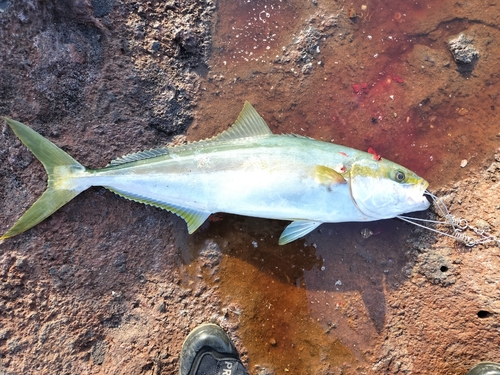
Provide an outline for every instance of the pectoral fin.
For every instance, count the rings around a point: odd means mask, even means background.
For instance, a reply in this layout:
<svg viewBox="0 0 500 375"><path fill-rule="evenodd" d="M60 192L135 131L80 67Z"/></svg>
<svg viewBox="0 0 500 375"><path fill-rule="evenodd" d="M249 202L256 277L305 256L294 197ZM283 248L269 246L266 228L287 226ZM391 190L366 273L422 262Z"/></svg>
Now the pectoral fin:
<svg viewBox="0 0 500 375"><path fill-rule="evenodd" d="M314 170L314 174L316 181L320 183L325 185L340 184L345 184L346 181L342 175L336 171L328 167L320 165L316 165Z"/></svg>
<svg viewBox="0 0 500 375"><path fill-rule="evenodd" d="M291 242L306 235L323 223L321 222L300 220L296 220L287 226L281 235L279 239L279 245L283 245Z"/></svg>

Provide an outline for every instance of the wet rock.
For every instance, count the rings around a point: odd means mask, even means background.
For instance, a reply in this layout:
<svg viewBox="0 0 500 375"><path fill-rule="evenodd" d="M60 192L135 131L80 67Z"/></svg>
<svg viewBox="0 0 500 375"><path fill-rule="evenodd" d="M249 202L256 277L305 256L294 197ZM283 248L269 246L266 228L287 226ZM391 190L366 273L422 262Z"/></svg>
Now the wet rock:
<svg viewBox="0 0 500 375"><path fill-rule="evenodd" d="M159 304L158 309L158 311L161 313L165 313L167 311L166 307L166 303L163 301Z"/></svg>
<svg viewBox="0 0 500 375"><path fill-rule="evenodd" d="M105 341L100 341L96 342L92 350L92 354L91 354L93 362L98 365L101 365L104 361L107 348L107 345Z"/></svg>
<svg viewBox="0 0 500 375"><path fill-rule="evenodd" d="M107 328L117 328L121 326L122 324L123 317L123 313L116 313L109 316L102 320L102 325Z"/></svg>
<svg viewBox="0 0 500 375"><path fill-rule="evenodd" d="M73 267L70 266L66 264L63 264L57 271L57 275L61 280L65 280L73 276L74 272Z"/></svg>
<svg viewBox="0 0 500 375"><path fill-rule="evenodd" d="M153 41L151 45L151 51L154 52L158 52L160 50L161 44L161 43L157 41Z"/></svg>
<svg viewBox="0 0 500 375"><path fill-rule="evenodd" d="M0 13L6 11L7 8L9 7L10 3L8 0L1 0L0 3Z"/></svg>
<svg viewBox="0 0 500 375"><path fill-rule="evenodd" d="M309 63L305 64L302 68L302 73L305 74L310 74L312 71L312 63Z"/></svg>
<svg viewBox="0 0 500 375"><path fill-rule="evenodd" d="M474 38L461 33L456 37L452 38L448 43L450 50L454 57L456 62L462 64L470 64L479 57L479 53L474 47L472 43Z"/></svg>
<svg viewBox="0 0 500 375"><path fill-rule="evenodd" d="M320 51L319 47L319 43L321 35L315 27L309 26L298 35L298 37L293 40L294 45L295 44L299 54L296 58L297 62L307 63L311 62L314 58Z"/></svg>
<svg viewBox="0 0 500 375"><path fill-rule="evenodd" d="M363 228L360 232L362 238L365 239L366 239L372 236L373 234L373 233L370 229L366 228Z"/></svg>
<svg viewBox="0 0 500 375"><path fill-rule="evenodd" d="M25 149L17 149L17 150L9 155L8 156L8 162L14 167L22 169L26 168L33 160L33 156L28 154Z"/></svg>
<svg viewBox="0 0 500 375"><path fill-rule="evenodd" d="M456 278L454 274L454 267L451 261L446 257L436 252L431 251L420 256L419 263L419 272L425 276L427 280L434 284L439 284L443 286L448 286L453 284L456 282Z"/></svg>
<svg viewBox="0 0 500 375"><path fill-rule="evenodd" d="M491 226L486 220L480 219L476 219L474 223L476 228L481 231L488 232L492 231L491 230Z"/></svg>
<svg viewBox="0 0 500 375"><path fill-rule="evenodd" d="M448 41L448 46L458 66L459 71L463 74L472 71L479 57L479 52L475 48L473 44L473 37L460 33L459 35L452 38Z"/></svg>
<svg viewBox="0 0 500 375"><path fill-rule="evenodd" d="M168 214L122 201L115 208L113 196L101 189L90 190L72 203L73 209L45 221L45 227L0 244L0 294L2 363L0 373L64 373L99 372L101 363L109 373L135 374L144 373L173 374L178 368L178 354L188 330L219 312L218 298L213 289L191 275L178 261ZM167 143L167 135L184 131L189 124L199 88L199 80L210 53L212 2L144 3L101 0L36 1L31 3L0 0L0 42L1 58L0 112L27 122L87 165L98 167L121 155ZM0 154L0 195L3 233L45 189L44 169L10 132L2 128ZM217 269L222 255L214 243L206 247L200 262L193 260L194 268L199 269L203 261L204 276ZM161 366L161 371L150 371L148 354L153 346L166 349L171 353ZM231 332L237 318L224 322ZM165 297L155 299L160 289L165 290ZM179 316L179 309L186 310L185 317ZM2 14L1 9L6 3L9 8Z"/></svg>
<svg viewBox="0 0 500 375"><path fill-rule="evenodd" d="M494 162L488 167L487 172L492 174L499 170L500 170L500 162Z"/></svg>
<svg viewBox="0 0 500 375"><path fill-rule="evenodd" d="M357 255L364 259L367 263L371 263L372 261L372 255L367 251L363 248L360 248L356 254Z"/></svg>
<svg viewBox="0 0 500 375"><path fill-rule="evenodd" d="M413 83L411 80L406 81L408 85L418 85L420 90L409 90L407 94L409 95L408 102L416 106L420 106L423 103L434 100L435 93L452 77L448 74L456 74L452 70L447 68L450 64L450 55L445 51L420 44L416 44L407 58L407 62L411 68L418 72L418 76L414 77Z"/></svg>
<svg viewBox="0 0 500 375"><path fill-rule="evenodd" d="M127 263L127 254L123 253L118 253L120 254L117 254L113 262L113 266L117 268L120 273L121 273L125 272Z"/></svg>
<svg viewBox="0 0 500 375"><path fill-rule="evenodd" d="M255 373L258 375L273 375L276 373L266 366L259 365L255 365Z"/></svg>
<svg viewBox="0 0 500 375"><path fill-rule="evenodd" d="M9 338L12 332L10 329L0 329L0 340L5 340Z"/></svg>
<svg viewBox="0 0 500 375"><path fill-rule="evenodd" d="M218 245L214 242L209 240L205 244L205 245L201 250L199 254L199 258L201 267L206 269L211 276L214 276L219 270L219 264L222 258L222 254L221 250Z"/></svg>
<svg viewBox="0 0 500 375"><path fill-rule="evenodd" d="M94 16L99 18L107 15L111 12L113 5L113 0L92 0L92 4Z"/></svg>
<svg viewBox="0 0 500 375"><path fill-rule="evenodd" d="M315 62L321 51L321 44L330 37L333 36L335 31L340 27L338 16L327 16L317 14L309 20L308 25L299 32L291 41L290 45L282 47L283 54L275 57L274 62L280 64L294 63L299 66L302 74L311 74L314 69L314 65L322 66L325 64L321 61ZM338 35L345 36L346 29ZM291 71L296 75L293 67Z"/></svg>
<svg viewBox="0 0 500 375"><path fill-rule="evenodd" d="M180 28L175 32L174 39L180 47L182 52L186 52L192 54L196 54L198 49L199 49L200 43L199 39L196 33L195 33L189 28Z"/></svg>
<svg viewBox="0 0 500 375"><path fill-rule="evenodd" d="M28 261L26 257L17 257L15 263L15 267L19 269L20 270L27 270L29 267Z"/></svg>
<svg viewBox="0 0 500 375"><path fill-rule="evenodd" d="M19 338L15 337L8 341L7 346L8 350L11 354L15 354L19 352L23 349L25 345L24 344Z"/></svg>

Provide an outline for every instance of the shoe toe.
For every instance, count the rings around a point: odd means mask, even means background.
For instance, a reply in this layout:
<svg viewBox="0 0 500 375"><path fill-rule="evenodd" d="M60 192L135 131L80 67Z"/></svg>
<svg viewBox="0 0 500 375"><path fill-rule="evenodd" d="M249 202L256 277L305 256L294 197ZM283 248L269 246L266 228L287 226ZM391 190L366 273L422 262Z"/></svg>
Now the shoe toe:
<svg viewBox="0 0 500 375"><path fill-rule="evenodd" d="M197 354L204 348L207 348L218 353L238 357L238 353L232 342L225 332L218 325L207 323L199 326L189 333L183 344L180 360L179 374L188 374L195 359Z"/></svg>
<svg viewBox="0 0 500 375"><path fill-rule="evenodd" d="M500 375L500 365L499 363L489 362L483 362L476 365L469 370L466 374L467 375Z"/></svg>

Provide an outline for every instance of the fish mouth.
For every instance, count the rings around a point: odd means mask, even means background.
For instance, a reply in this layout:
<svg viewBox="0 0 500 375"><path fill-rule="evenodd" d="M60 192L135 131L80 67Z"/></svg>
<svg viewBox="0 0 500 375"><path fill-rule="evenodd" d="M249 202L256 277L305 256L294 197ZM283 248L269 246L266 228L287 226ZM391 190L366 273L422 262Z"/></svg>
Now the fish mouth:
<svg viewBox="0 0 500 375"><path fill-rule="evenodd" d="M429 185L429 183L427 181L423 180L422 182L417 185L417 189L419 192L420 196L424 196L427 190L427 188Z"/></svg>
<svg viewBox="0 0 500 375"><path fill-rule="evenodd" d="M425 209L429 207L431 203L432 202L428 199L431 198L426 194L428 185L430 184L428 182L424 180L418 184L413 186L413 190L409 197L416 205L421 205L425 206Z"/></svg>

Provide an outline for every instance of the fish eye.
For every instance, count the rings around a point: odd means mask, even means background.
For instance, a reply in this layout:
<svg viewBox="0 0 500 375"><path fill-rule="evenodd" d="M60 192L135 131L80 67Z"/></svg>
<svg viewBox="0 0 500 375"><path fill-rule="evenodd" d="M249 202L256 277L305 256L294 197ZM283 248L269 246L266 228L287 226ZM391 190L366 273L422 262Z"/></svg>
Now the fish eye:
<svg viewBox="0 0 500 375"><path fill-rule="evenodd" d="M395 180L398 182L403 182L405 180L405 176L404 172L400 171L396 171L395 176Z"/></svg>

